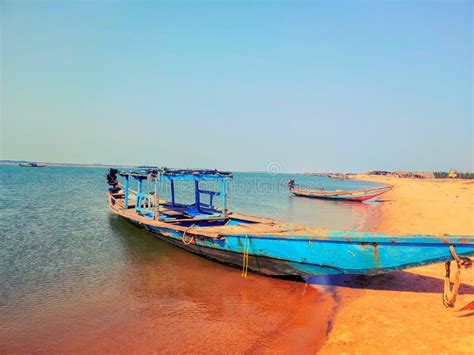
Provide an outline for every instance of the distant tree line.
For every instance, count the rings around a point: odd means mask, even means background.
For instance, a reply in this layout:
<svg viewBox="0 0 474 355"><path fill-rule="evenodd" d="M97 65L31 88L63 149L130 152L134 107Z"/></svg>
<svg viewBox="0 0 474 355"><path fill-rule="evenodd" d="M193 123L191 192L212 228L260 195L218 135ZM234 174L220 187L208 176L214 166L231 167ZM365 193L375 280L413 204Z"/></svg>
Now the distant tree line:
<svg viewBox="0 0 474 355"><path fill-rule="evenodd" d="M456 172L456 178L461 179L474 179L474 172L464 172L466 173L460 172ZM435 179L436 178L446 178L450 177L450 173L448 172L434 172Z"/></svg>

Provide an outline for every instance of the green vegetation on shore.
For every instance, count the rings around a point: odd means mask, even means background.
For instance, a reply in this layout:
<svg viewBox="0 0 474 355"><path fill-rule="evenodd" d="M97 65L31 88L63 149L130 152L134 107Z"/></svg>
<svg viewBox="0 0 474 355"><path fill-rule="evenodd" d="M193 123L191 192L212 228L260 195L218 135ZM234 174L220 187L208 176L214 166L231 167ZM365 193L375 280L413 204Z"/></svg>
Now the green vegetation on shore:
<svg viewBox="0 0 474 355"><path fill-rule="evenodd" d="M456 177L454 178L463 179L474 179L474 173L472 172L456 172ZM449 176L450 172L434 172L435 179L436 178L448 178L452 176Z"/></svg>

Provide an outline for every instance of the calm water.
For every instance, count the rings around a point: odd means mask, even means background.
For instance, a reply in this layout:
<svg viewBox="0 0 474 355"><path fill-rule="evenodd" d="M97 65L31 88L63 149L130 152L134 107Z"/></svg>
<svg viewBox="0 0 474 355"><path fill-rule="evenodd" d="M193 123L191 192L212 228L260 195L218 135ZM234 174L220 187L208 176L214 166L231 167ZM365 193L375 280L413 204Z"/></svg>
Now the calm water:
<svg viewBox="0 0 474 355"><path fill-rule="evenodd" d="M154 352L241 352L291 348L309 351L321 345L334 304L332 297L300 282L251 275L246 279L241 278L240 271L208 261L161 242L108 212L105 197L107 187L104 181L106 169L49 167L41 168L22 168L14 166L1 166L0 174L0 351L29 352ZM376 218L378 211L376 204L338 203L291 197L286 190L286 183L291 177L304 186L348 189L372 186L366 183L341 181L297 175L237 173L230 188L230 209L239 212L276 218L302 224L344 229L362 229L369 218ZM161 194L165 197L168 192L164 187Z"/></svg>

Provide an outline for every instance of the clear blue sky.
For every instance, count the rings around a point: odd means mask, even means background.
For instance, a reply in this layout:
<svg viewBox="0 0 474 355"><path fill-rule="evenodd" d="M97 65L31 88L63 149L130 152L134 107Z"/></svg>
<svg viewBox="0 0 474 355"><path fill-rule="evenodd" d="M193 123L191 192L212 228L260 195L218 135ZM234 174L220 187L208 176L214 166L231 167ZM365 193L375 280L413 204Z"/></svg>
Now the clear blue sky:
<svg viewBox="0 0 474 355"><path fill-rule="evenodd" d="M363 171L369 169L405 169L420 170L473 169L473 1L393 1L233 2L48 1L0 1L2 40L2 96L1 158L58 162L140 164L264 171L270 162L277 162L284 171Z"/></svg>

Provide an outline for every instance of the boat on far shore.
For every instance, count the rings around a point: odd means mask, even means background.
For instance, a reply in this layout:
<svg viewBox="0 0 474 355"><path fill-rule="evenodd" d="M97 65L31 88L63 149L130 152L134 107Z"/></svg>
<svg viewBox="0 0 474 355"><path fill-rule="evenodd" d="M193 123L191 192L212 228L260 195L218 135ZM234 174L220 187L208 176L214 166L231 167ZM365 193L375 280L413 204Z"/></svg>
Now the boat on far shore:
<svg viewBox="0 0 474 355"><path fill-rule="evenodd" d="M41 167L45 167L46 165L41 163L31 162L26 162L24 163L20 163L19 166L24 167L37 167L37 168Z"/></svg>
<svg viewBox="0 0 474 355"><path fill-rule="evenodd" d="M356 201L365 201L376 197L389 191L394 187L391 186L384 186L375 188L359 190L337 190L333 191L319 190L312 190L298 189L294 188L295 184L295 180L289 180L288 185L289 191L296 196L300 196L312 198L327 199L335 200Z"/></svg>
<svg viewBox="0 0 474 355"><path fill-rule="evenodd" d="M347 174L339 173L329 173L331 174L327 174L326 176L331 179L342 180L347 180L348 178Z"/></svg>

